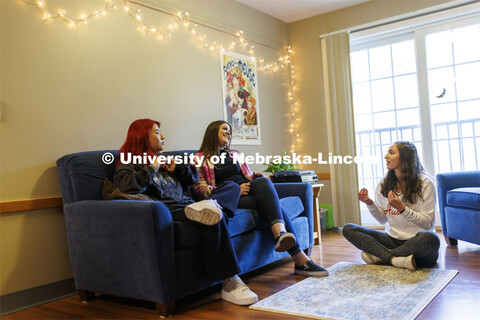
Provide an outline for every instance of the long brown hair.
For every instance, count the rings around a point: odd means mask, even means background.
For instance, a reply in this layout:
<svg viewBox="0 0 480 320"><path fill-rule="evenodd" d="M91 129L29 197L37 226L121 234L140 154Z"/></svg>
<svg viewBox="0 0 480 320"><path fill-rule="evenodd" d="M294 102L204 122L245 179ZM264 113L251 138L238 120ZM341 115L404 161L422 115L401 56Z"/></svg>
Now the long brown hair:
<svg viewBox="0 0 480 320"><path fill-rule="evenodd" d="M423 201L422 194L423 184L419 174L424 174L424 169L421 163L415 146L413 143L405 141L399 141L392 144L396 146L399 152L400 168L403 178L402 178L405 182L405 188L403 191L403 196L405 200L412 204L416 202L418 195ZM394 190L398 179L395 174L395 170L389 170L385 178L381 184L381 189L380 193L385 197L388 197L389 191Z"/></svg>
<svg viewBox="0 0 480 320"><path fill-rule="evenodd" d="M218 137L220 126L226 123L229 127L232 135L231 129L231 125L227 122L222 120L218 120L209 124L206 129L204 135L202 143L198 151L203 153L206 157L210 157L214 155L219 155L219 139ZM224 150L229 151L230 149L230 145L231 139L227 146L225 146Z"/></svg>

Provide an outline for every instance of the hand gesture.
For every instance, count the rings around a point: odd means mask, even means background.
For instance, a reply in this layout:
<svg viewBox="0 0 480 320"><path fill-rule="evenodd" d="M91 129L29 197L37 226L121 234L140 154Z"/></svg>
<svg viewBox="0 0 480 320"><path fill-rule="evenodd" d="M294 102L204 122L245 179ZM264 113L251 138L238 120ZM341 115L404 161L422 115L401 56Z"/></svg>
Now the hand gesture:
<svg viewBox="0 0 480 320"><path fill-rule="evenodd" d="M253 172L252 177L252 179L255 179L261 177L265 177L263 173L255 172Z"/></svg>
<svg viewBox="0 0 480 320"><path fill-rule="evenodd" d="M168 163L161 165L161 168L166 171L170 173L173 173L175 169L176 165L175 162L171 162L173 163Z"/></svg>
<svg viewBox="0 0 480 320"><path fill-rule="evenodd" d="M398 211L400 212L404 210L405 209L405 205L403 203L393 191L391 191L388 193L388 197L389 205L394 208Z"/></svg>
<svg viewBox="0 0 480 320"><path fill-rule="evenodd" d="M159 164L159 168L164 171L166 171L170 173L173 173L175 169L176 165L173 159L168 157L167 158L163 157L163 158L158 157L157 160L157 164Z"/></svg>
<svg viewBox="0 0 480 320"><path fill-rule="evenodd" d="M359 192L358 195L358 199L364 203L368 205L372 205L374 203L372 199L369 198L368 191L366 188L362 188Z"/></svg>
<svg viewBox="0 0 480 320"><path fill-rule="evenodd" d="M250 191L250 183L244 183L240 185L241 190L239 191L241 191L241 195L248 195Z"/></svg>

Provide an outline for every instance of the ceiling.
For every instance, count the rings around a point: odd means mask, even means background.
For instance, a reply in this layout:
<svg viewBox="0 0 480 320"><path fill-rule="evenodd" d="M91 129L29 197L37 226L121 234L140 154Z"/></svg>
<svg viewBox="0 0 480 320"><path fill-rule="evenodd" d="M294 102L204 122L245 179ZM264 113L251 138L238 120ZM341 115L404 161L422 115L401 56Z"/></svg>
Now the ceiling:
<svg viewBox="0 0 480 320"><path fill-rule="evenodd" d="M370 1L371 0L234 0L283 21L289 23L333 11Z"/></svg>

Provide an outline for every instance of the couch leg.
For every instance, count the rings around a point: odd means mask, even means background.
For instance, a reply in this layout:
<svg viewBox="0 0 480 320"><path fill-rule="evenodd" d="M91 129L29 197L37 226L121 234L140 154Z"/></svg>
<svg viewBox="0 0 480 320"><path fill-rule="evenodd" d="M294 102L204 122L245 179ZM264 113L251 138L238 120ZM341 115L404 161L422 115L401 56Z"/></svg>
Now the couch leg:
<svg viewBox="0 0 480 320"><path fill-rule="evenodd" d="M78 294L82 302L87 303L95 299L95 292L88 291L78 290Z"/></svg>
<svg viewBox="0 0 480 320"><path fill-rule="evenodd" d="M303 250L306 255L309 256L311 255L312 251L312 247L308 248Z"/></svg>
<svg viewBox="0 0 480 320"><path fill-rule="evenodd" d="M458 240L453 238L451 238L447 236L445 236L445 240L448 245L453 246L457 246L458 244Z"/></svg>
<svg viewBox="0 0 480 320"><path fill-rule="evenodd" d="M163 318L168 317L174 314L175 308L175 301L172 301L165 304L156 303L157 314L161 317Z"/></svg>

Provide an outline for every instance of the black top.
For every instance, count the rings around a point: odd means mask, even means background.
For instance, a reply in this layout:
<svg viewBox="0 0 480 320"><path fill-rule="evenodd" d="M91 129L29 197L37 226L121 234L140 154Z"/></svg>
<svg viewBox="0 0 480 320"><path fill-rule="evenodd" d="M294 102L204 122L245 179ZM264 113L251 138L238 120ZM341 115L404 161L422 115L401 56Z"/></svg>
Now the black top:
<svg viewBox="0 0 480 320"><path fill-rule="evenodd" d="M199 174L195 167L190 165L177 164L173 173L161 170L157 171L150 167L146 167L136 164L120 164L117 168L114 175L114 180L115 186L119 188L122 192L129 194L144 194L155 200L164 202L171 210L185 207L185 206L195 202L190 197L185 194L189 186L199 180Z"/></svg>
<svg viewBox="0 0 480 320"><path fill-rule="evenodd" d="M225 153L226 155L225 159L224 164L220 163L216 165L214 170L215 178L215 183L218 187L222 182L227 181L233 181L239 184L239 185L245 183L249 182L242 173L240 165L238 163L234 164L232 159L226 151L222 150L221 154Z"/></svg>

